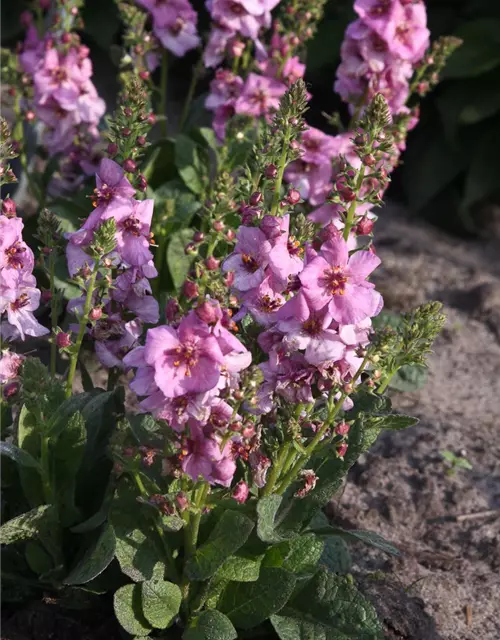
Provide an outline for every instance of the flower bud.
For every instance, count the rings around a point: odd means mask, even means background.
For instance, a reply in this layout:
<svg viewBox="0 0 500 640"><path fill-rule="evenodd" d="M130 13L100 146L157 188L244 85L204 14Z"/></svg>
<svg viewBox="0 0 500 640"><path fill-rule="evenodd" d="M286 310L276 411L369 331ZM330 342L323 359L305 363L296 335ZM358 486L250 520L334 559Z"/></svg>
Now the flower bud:
<svg viewBox="0 0 500 640"><path fill-rule="evenodd" d="M180 308L178 302L174 298L170 298L167 302L165 308L165 316L168 322L172 323L175 319L178 312Z"/></svg>
<svg viewBox="0 0 500 640"><path fill-rule="evenodd" d="M150 76L150 72L147 70L143 70L139 72L139 76L143 81L148 80Z"/></svg>
<svg viewBox="0 0 500 640"><path fill-rule="evenodd" d="M338 457L342 458L344 457L346 453L348 448L348 444L344 442L343 442L337 446L337 453Z"/></svg>
<svg viewBox="0 0 500 640"><path fill-rule="evenodd" d="M197 285L195 282L188 280L187 279L184 283L183 288L183 293L185 297L189 299L193 299L197 297L199 294L199 290Z"/></svg>
<svg viewBox="0 0 500 640"><path fill-rule="evenodd" d="M224 283L227 287L231 287L234 283L235 277L235 272L233 271L231 271L227 273L224 279Z"/></svg>
<svg viewBox="0 0 500 640"><path fill-rule="evenodd" d="M250 205L255 206L259 204L263 199L263 195L262 192L255 192L251 194L249 201Z"/></svg>
<svg viewBox="0 0 500 640"><path fill-rule="evenodd" d="M335 433L338 435L345 435L349 432L350 428L349 424L345 422L344 422L337 424L335 427Z"/></svg>
<svg viewBox="0 0 500 640"><path fill-rule="evenodd" d="M146 144L146 137L141 135L137 137L137 144L142 147Z"/></svg>
<svg viewBox="0 0 500 640"><path fill-rule="evenodd" d="M270 164L265 168L264 173L265 177L269 179L275 179L277 176L278 172L277 168L274 164Z"/></svg>
<svg viewBox="0 0 500 640"><path fill-rule="evenodd" d="M193 256L198 254L198 250L194 243L192 242L191 242L185 245L184 251L185 255L189 255Z"/></svg>
<svg viewBox="0 0 500 640"><path fill-rule="evenodd" d="M147 117L147 120L150 125L154 125L156 122L156 115L152 112L150 112Z"/></svg>
<svg viewBox="0 0 500 640"><path fill-rule="evenodd" d="M375 165L377 161L374 155L372 154L368 154L363 157L362 162L367 166L371 167Z"/></svg>
<svg viewBox="0 0 500 640"><path fill-rule="evenodd" d="M365 216L360 219L356 226L356 231L358 235L369 235L372 230L374 225L374 221Z"/></svg>
<svg viewBox="0 0 500 640"><path fill-rule="evenodd" d="M212 228L217 232L221 232L224 230L225 226L223 221L221 220L215 220L212 225Z"/></svg>
<svg viewBox="0 0 500 640"><path fill-rule="evenodd" d="M17 209L16 208L16 203L9 197L6 198L6 199L2 201L2 213L6 216L10 218L15 217Z"/></svg>
<svg viewBox="0 0 500 640"><path fill-rule="evenodd" d="M209 325L215 324L218 320L220 316L219 310L217 306L205 300L195 308L195 312L199 319Z"/></svg>
<svg viewBox="0 0 500 640"><path fill-rule="evenodd" d="M33 22L33 15L30 11L24 10L20 15L20 22L22 27L26 28L30 27Z"/></svg>
<svg viewBox="0 0 500 640"><path fill-rule="evenodd" d="M130 137L130 136L132 132L130 128L128 127L123 127L121 130L121 134L125 137Z"/></svg>
<svg viewBox="0 0 500 640"><path fill-rule="evenodd" d="M41 291L41 300L43 304L46 304L50 302L52 298L52 294L51 291L46 289Z"/></svg>
<svg viewBox="0 0 500 640"><path fill-rule="evenodd" d="M178 508L181 512L186 510L189 506L189 502L187 497L182 491L177 494L175 500Z"/></svg>
<svg viewBox="0 0 500 640"><path fill-rule="evenodd" d="M246 46L244 42L238 39L233 39L229 46L229 51L232 56L236 58L238 58L242 56Z"/></svg>
<svg viewBox="0 0 500 640"><path fill-rule="evenodd" d="M118 152L118 145L115 143L109 143L107 149L108 154L111 156L115 156Z"/></svg>
<svg viewBox="0 0 500 640"><path fill-rule="evenodd" d="M71 41L71 34L67 32L66 32L62 34L61 39L62 43L65 44L69 44Z"/></svg>
<svg viewBox="0 0 500 640"><path fill-rule="evenodd" d="M125 107L123 111L124 111L124 115L128 118L131 118L133 114L133 112L131 108L129 107Z"/></svg>
<svg viewBox="0 0 500 640"><path fill-rule="evenodd" d="M197 243L199 243L203 242L205 238L205 234L203 232L199 231L198 231L194 233L193 237L193 241Z"/></svg>
<svg viewBox="0 0 500 640"><path fill-rule="evenodd" d="M124 161L123 166L124 171L129 173L133 173L136 171L137 167L135 161L129 158Z"/></svg>
<svg viewBox="0 0 500 640"><path fill-rule="evenodd" d="M15 396L18 392L20 387L19 382L15 381L11 381L2 387L2 393L4 400L8 400Z"/></svg>
<svg viewBox="0 0 500 640"><path fill-rule="evenodd" d="M142 192L146 191L148 184L146 179L144 175L140 174L138 177L137 184L137 188Z"/></svg>
<svg viewBox="0 0 500 640"><path fill-rule="evenodd" d="M242 480L240 480L233 490L232 496L237 502L241 504L245 503L248 498L249 494L249 488L247 484Z"/></svg>
<svg viewBox="0 0 500 640"><path fill-rule="evenodd" d="M228 229L225 235L227 240L230 242L231 242L235 239L235 235L236 235L233 229Z"/></svg>
<svg viewBox="0 0 500 640"><path fill-rule="evenodd" d="M27 122L31 122L35 120L35 114L32 110L28 110L25 114L25 118Z"/></svg>
<svg viewBox="0 0 500 640"><path fill-rule="evenodd" d="M101 307L95 307L90 310L88 318L92 321L96 321L100 319L101 318L103 314L102 309Z"/></svg>
<svg viewBox="0 0 500 640"><path fill-rule="evenodd" d="M290 189L288 192L286 199L289 204L294 205L298 203L301 199L301 196L299 191L295 189Z"/></svg>
<svg viewBox="0 0 500 640"><path fill-rule="evenodd" d="M213 256L211 256L205 260L205 264L206 268L210 271L214 271L218 269L220 265L220 260L217 259Z"/></svg>
<svg viewBox="0 0 500 640"><path fill-rule="evenodd" d="M59 348L66 348L70 346L71 344L71 333L59 332L56 336L56 343Z"/></svg>

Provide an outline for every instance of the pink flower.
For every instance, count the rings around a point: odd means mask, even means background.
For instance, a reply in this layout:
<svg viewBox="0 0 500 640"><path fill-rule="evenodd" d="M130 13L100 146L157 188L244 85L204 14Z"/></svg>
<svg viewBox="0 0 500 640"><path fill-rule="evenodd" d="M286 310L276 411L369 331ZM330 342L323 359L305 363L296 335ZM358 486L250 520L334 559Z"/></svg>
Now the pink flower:
<svg viewBox="0 0 500 640"><path fill-rule="evenodd" d="M240 96L235 102L235 113L256 117L265 116L270 114L272 110L278 110L280 99L286 90L286 86L276 80L266 77L260 76L251 72L248 76Z"/></svg>
<svg viewBox="0 0 500 640"><path fill-rule="evenodd" d="M366 281L367 276L380 264L380 259L368 251L358 251L349 257L347 245L343 238L339 237L323 246L319 255L308 264L299 276L305 294L312 308L318 310L328 305L328 310L334 320L342 324L355 324L380 312L383 303L380 294L374 290L374 285Z"/></svg>
<svg viewBox="0 0 500 640"><path fill-rule="evenodd" d="M249 494L249 489L248 485L244 480L240 480L233 489L232 496L239 504L244 504L248 498Z"/></svg>
<svg viewBox="0 0 500 640"><path fill-rule="evenodd" d="M208 391L216 386L219 380L221 368L224 362L224 356L215 337L196 319L191 315L184 318L177 329L167 326L163 326L148 330L146 341L144 356L146 363L155 369L155 382L167 398L174 397L191 392L196 393Z"/></svg>
<svg viewBox="0 0 500 640"><path fill-rule="evenodd" d="M31 250L22 239L23 221L18 217L10 218L0 215L0 267L3 279L8 278L10 273L11 277L15 272L31 274L34 267L34 256Z"/></svg>
<svg viewBox="0 0 500 640"><path fill-rule="evenodd" d="M55 48L51 48L46 51L42 66L34 72L34 81L39 103L43 105L49 98L53 98L64 109L70 111L75 110L80 92L80 86L92 76L92 67L89 59L80 60L75 49L70 49L66 56Z"/></svg>
<svg viewBox="0 0 500 640"><path fill-rule="evenodd" d="M197 14L192 8L190 4L187 0L175 0L162 7L162 11L156 11L153 13L154 19L153 31L163 46L176 55L180 57L184 56L187 52L198 47L201 41L198 35L196 26L197 22Z"/></svg>
<svg viewBox="0 0 500 640"><path fill-rule="evenodd" d="M154 205L154 201L151 199L140 201L132 200L130 209L122 208L119 212L115 210L113 216L117 223L117 249L124 261L130 265L139 267L150 262L153 258L150 248L150 230Z"/></svg>
<svg viewBox="0 0 500 640"><path fill-rule="evenodd" d="M20 368L25 359L25 356L14 353L7 350L1 351L0 364L0 384L3 385L12 380L18 377Z"/></svg>
<svg viewBox="0 0 500 640"><path fill-rule="evenodd" d="M273 246L268 256L269 268L273 275L273 285L277 285L283 291L288 285L288 277L297 275L303 268L303 262L301 257L303 250L299 243L294 237L289 235L290 216L287 215L282 218L275 218L279 225L276 231L278 234L272 242Z"/></svg>
<svg viewBox="0 0 500 640"><path fill-rule="evenodd" d="M19 337L24 340L26 335L38 337L50 332L36 320L33 313L39 306L41 293L36 287L36 282L33 276L17 272L7 281L2 278L0 289L0 314L6 313L8 324L2 323L2 336L8 339ZM2 269L2 276L5 274Z"/></svg>
<svg viewBox="0 0 500 640"><path fill-rule="evenodd" d="M230 455L230 446L226 445L222 452L219 441L215 437L205 435L203 428L193 420L190 424L190 437L184 441L182 453L181 464L183 471L189 475L196 482L200 476L212 484L219 484L223 486L229 486L237 466Z"/></svg>
<svg viewBox="0 0 500 640"><path fill-rule="evenodd" d="M264 234L259 228L241 226L237 233L237 242L234 251L225 261L223 265L223 271L231 271L235 272L234 287L236 290L244 292L257 287L261 284L265 277L265 268L268 264L271 245Z"/></svg>
<svg viewBox="0 0 500 640"><path fill-rule="evenodd" d="M264 279L257 289L252 291L243 298L243 305L247 308L258 323L264 326L268 326L274 323L276 318L276 312L282 307L285 302L284 297L273 289L270 285L270 277Z"/></svg>

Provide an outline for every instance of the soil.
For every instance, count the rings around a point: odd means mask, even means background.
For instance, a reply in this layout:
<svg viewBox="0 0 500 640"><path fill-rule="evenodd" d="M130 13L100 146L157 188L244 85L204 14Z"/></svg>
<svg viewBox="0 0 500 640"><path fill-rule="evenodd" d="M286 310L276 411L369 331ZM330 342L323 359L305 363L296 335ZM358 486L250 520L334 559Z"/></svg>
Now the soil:
<svg viewBox="0 0 500 640"><path fill-rule="evenodd" d="M402 432L386 432L353 469L342 493L331 505L335 520L346 527L375 530L399 547L402 557L388 557L361 547L355 557L357 574L385 621L388 637L418 640L500 640L500 375L500 239L467 241L448 236L417 220L409 218L395 206L385 207L377 223L376 250L382 261L376 280L389 308L398 312L430 299L443 301L448 320L431 357L428 384L421 390L406 394L392 393L395 409L421 418L418 425ZM442 449L467 458L474 468L449 475L441 455Z"/></svg>

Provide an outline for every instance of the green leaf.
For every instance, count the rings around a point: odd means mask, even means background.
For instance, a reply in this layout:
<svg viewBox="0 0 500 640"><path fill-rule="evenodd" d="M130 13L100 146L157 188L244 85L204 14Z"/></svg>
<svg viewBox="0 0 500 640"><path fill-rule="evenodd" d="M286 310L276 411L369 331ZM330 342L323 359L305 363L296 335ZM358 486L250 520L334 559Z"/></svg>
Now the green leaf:
<svg viewBox="0 0 500 640"><path fill-rule="evenodd" d="M314 572L323 552L324 546L324 542L311 533L308 533L285 543L288 547L282 567L294 573L303 573Z"/></svg>
<svg viewBox="0 0 500 640"><path fill-rule="evenodd" d="M381 550L390 555L399 556L400 552L395 546L380 535L375 532L367 530L345 530L339 527L334 526L330 526L326 528L315 531L317 535L324 535L328 536L332 535L340 537L345 539L363 543Z"/></svg>
<svg viewBox="0 0 500 640"><path fill-rule="evenodd" d="M186 185L194 194L202 194L204 187L202 173L202 164L199 155L196 143L192 139L182 134L177 137L175 144L175 163L179 174Z"/></svg>
<svg viewBox="0 0 500 640"><path fill-rule="evenodd" d="M141 583L142 605L143 613L149 624L158 629L163 629L169 626L178 613L181 605L182 597L181 591L177 585L169 582L158 580L151 580Z"/></svg>
<svg viewBox="0 0 500 640"><path fill-rule="evenodd" d="M219 579L223 579L240 582L252 582L257 580L259 576L261 564L264 556L250 557L246 557L243 555L234 555L229 557L215 574L215 578Z"/></svg>
<svg viewBox="0 0 500 640"><path fill-rule="evenodd" d="M41 473L41 468L38 462L31 454L24 450L17 447L10 443L4 442L0 442L0 455L3 455L9 458L21 466L34 469Z"/></svg>
<svg viewBox="0 0 500 640"><path fill-rule="evenodd" d="M397 414L390 414L382 416L375 416L366 414L362 414L363 421L366 428L371 429L375 428L379 431L383 429L388 430L401 430L415 425L419 422L418 418Z"/></svg>
<svg viewBox="0 0 500 640"><path fill-rule="evenodd" d="M161 233L165 226L188 226L194 214L201 208L201 204L190 190L188 190L182 181L176 179L161 185L154 193L156 206L161 203L168 203L167 211L172 215L162 222L160 219L160 227L157 232Z"/></svg>
<svg viewBox="0 0 500 640"><path fill-rule="evenodd" d="M99 536L94 545L87 550L81 559L71 571L64 581L65 585L80 585L89 582L102 573L109 565L113 559L115 554L115 537L113 529L111 525L107 525Z"/></svg>
<svg viewBox="0 0 500 640"><path fill-rule="evenodd" d="M392 388L402 392L412 392L420 389L424 387L427 381L428 375L428 371L426 367L418 365L406 365L401 367L392 378L389 385Z"/></svg>
<svg viewBox="0 0 500 640"><path fill-rule="evenodd" d="M269 542L271 543L283 541L284 536L276 530L277 524L276 519L278 511L283 499L281 495L273 494L264 497L259 500L257 504L257 536L264 542Z"/></svg>
<svg viewBox="0 0 500 640"><path fill-rule="evenodd" d="M141 608L141 585L137 584L130 584L122 587L115 592L114 597L114 610L116 617L121 625L127 632L133 636L143 637L148 635L152 629L145 618Z"/></svg>
<svg viewBox="0 0 500 640"><path fill-rule="evenodd" d="M19 414L18 423L18 442L19 448L35 459L39 459L40 455L40 435L35 417L24 404ZM30 506L35 507L44 503L45 500L41 478L38 471L32 468L26 467L19 467L19 475L22 487Z"/></svg>
<svg viewBox="0 0 500 640"><path fill-rule="evenodd" d="M68 269L66 256L63 254L56 257L55 262L55 274L54 281L56 290L61 293L63 297L67 300L80 297L81 293L81 289L77 285L72 282Z"/></svg>
<svg viewBox="0 0 500 640"><path fill-rule="evenodd" d="M371 604L357 589L352 582L352 578L333 574L321 569L293 598L279 614L271 616L271 622L276 632L281 640L308 640L312 638L324 640L377 640L383 638L382 629L375 610Z"/></svg>
<svg viewBox="0 0 500 640"><path fill-rule="evenodd" d="M215 610L207 610L190 620L188 626L184 632L183 636L183 640L237 640L237 633L231 621L222 612Z"/></svg>
<svg viewBox="0 0 500 640"><path fill-rule="evenodd" d="M235 553L247 540L254 526L253 522L247 517L235 511L225 510L205 543L200 546L186 564L185 569L186 576L192 580L205 580L212 576L224 563L228 557Z"/></svg>
<svg viewBox="0 0 500 640"><path fill-rule="evenodd" d="M162 138L151 145L147 150L144 159L142 172L145 176L150 187L155 191L163 184L178 177L175 162L175 141L172 139L166 139Z"/></svg>
<svg viewBox="0 0 500 640"><path fill-rule="evenodd" d="M81 412L83 409L90 401L93 396L101 392L97 390L93 393L86 392L74 395L64 401L57 410L50 418L47 426L47 430L52 439L55 439L63 432L70 417L77 412Z"/></svg>
<svg viewBox="0 0 500 640"><path fill-rule="evenodd" d="M60 223L61 229L64 232L74 232L80 228L83 222L89 215L91 208L90 200L89 199L87 208L81 203L76 200L72 200L67 198L60 197L50 202L50 209L57 217Z"/></svg>
<svg viewBox="0 0 500 640"><path fill-rule="evenodd" d="M85 392L90 392L94 391L94 384L91 376L85 364L81 358L78 359L78 364L81 376L82 384Z"/></svg>
<svg viewBox="0 0 500 640"><path fill-rule="evenodd" d="M54 567L51 557L44 548L42 544L37 541L31 540L26 543L25 556L27 562L31 570L38 575L41 576L51 571Z"/></svg>
<svg viewBox="0 0 500 640"><path fill-rule="evenodd" d="M191 229L183 229L173 234L168 245L166 255L167 262L172 279L175 288L178 289L183 285L195 256L186 255L185 251L185 247L192 239L194 231Z"/></svg>
<svg viewBox="0 0 500 640"><path fill-rule="evenodd" d="M50 505L44 505L35 508L4 523L0 528L0 540L3 545L13 544L21 541L36 538L43 534L44 527L48 524L52 525L56 520L57 515L54 508Z"/></svg>
<svg viewBox="0 0 500 640"><path fill-rule="evenodd" d="M64 526L70 526L78 517L78 511L75 505L75 496L76 476L83 458L86 442L86 433L85 422L81 413L76 411L69 419L65 428L56 440L52 452L55 487L57 500L60 506L61 521Z"/></svg>
<svg viewBox="0 0 500 640"><path fill-rule="evenodd" d="M482 17L475 20L469 20L465 22L456 30L454 35L462 39L463 43L449 58L442 73L442 78L462 78L478 76L494 68L500 64L500 20Z"/></svg>
<svg viewBox="0 0 500 640"><path fill-rule="evenodd" d="M334 573L342 575L350 572L352 565L352 558L348 547L345 541L339 536L332 535L325 538L325 547L319 562L319 565L324 567Z"/></svg>
<svg viewBox="0 0 500 640"><path fill-rule="evenodd" d="M140 582L157 577L163 577L164 567L161 554L155 544L152 530L148 527L141 514L137 514L137 506L136 495L122 482L118 489L117 495L111 507L110 520L114 528L116 540L115 554L122 571L135 582Z"/></svg>
<svg viewBox="0 0 500 640"><path fill-rule="evenodd" d="M291 595L295 586L296 580L292 573L280 568L266 568L262 567L258 581L246 583L238 582L228 584L218 603L218 610L227 615L236 628L249 629L258 625L269 618L273 614L281 610Z"/></svg>

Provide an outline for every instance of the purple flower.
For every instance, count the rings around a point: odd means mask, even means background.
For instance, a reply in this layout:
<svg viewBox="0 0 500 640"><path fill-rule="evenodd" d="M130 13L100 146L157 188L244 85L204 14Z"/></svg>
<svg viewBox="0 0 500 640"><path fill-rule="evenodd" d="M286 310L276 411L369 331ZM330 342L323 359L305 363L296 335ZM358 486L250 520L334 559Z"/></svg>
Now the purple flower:
<svg viewBox="0 0 500 640"><path fill-rule="evenodd" d="M234 251L225 261L223 265L223 270L227 272L232 270L235 274L234 283L234 288L239 291L246 292L259 286L265 278L265 269L268 264L271 245L262 231L258 228L241 226L237 233L237 242Z"/></svg>
<svg viewBox="0 0 500 640"><path fill-rule="evenodd" d="M222 452L219 441L214 436L206 436L202 427L192 420L190 426L190 437L184 441L181 456L181 462L182 470L186 473L195 481L201 477L213 484L218 484L228 487L236 469L236 465L230 454L230 446L226 446Z"/></svg>
<svg viewBox="0 0 500 640"><path fill-rule="evenodd" d="M291 351L300 350L305 350L304 356L307 363L316 366L329 361L335 362L342 359L345 353L345 346L340 336L332 327L333 319L326 306L318 311L311 308L304 293L300 292L297 296L293 297L279 313L280 317L287 318L277 322L277 328L286 335L283 340L285 345L289 347Z"/></svg>
<svg viewBox="0 0 500 640"><path fill-rule="evenodd" d="M92 76L92 67L89 59L80 60L76 51L72 49L65 55L55 48L51 48L46 51L42 66L34 72L34 83L38 101L42 105L52 98L64 109L68 111L75 110L80 91L80 86Z"/></svg>
<svg viewBox="0 0 500 640"><path fill-rule="evenodd" d="M286 91L286 86L274 79L258 75L251 72L248 76L240 96L236 101L235 108L236 113L255 117L266 116L270 114L272 110L278 110L280 99Z"/></svg>
<svg viewBox="0 0 500 640"><path fill-rule="evenodd" d="M142 323L137 319L124 323L119 316L116 323L116 328L113 333L113 337L108 339L102 340L96 339L95 346L96 355L103 366L107 368L116 367L122 369L126 368L123 362L124 357L136 346L138 339L142 333ZM94 330L94 336L98 335L101 330L100 324L110 325L111 316L98 323Z"/></svg>
<svg viewBox="0 0 500 640"><path fill-rule="evenodd" d="M156 383L166 397L174 397L191 392L195 393L208 391L216 386L219 380L221 367L224 362L224 357L216 339L195 317L191 315L184 318L177 329L167 326L163 326L148 330L144 355L146 363L155 369L155 379Z"/></svg>
<svg viewBox="0 0 500 640"><path fill-rule="evenodd" d="M153 30L163 47L180 57L184 56L187 52L198 47L201 41L197 33L197 13L193 9L188 0L169 0L169 3L156 3L152 11L153 17Z"/></svg>
<svg viewBox="0 0 500 640"><path fill-rule="evenodd" d="M23 221L18 217L9 218L4 215L0 215L0 267L3 279L11 277L15 272L30 274L34 267L34 257L31 250L22 239Z"/></svg>
<svg viewBox="0 0 500 640"><path fill-rule="evenodd" d="M0 362L0 384L3 385L12 380L18 377L20 368L25 359L25 356L14 353L7 350L1 351Z"/></svg>
<svg viewBox="0 0 500 640"><path fill-rule="evenodd" d="M250 292L243 299L243 305L247 308L258 323L264 326L268 326L274 323L276 318L276 312L282 307L285 302L284 298L281 294L276 292L270 285L270 277L264 279L257 289Z"/></svg>
<svg viewBox="0 0 500 640"><path fill-rule="evenodd" d="M380 294L374 290L374 285L366 281L367 276L380 264L380 259L368 251L359 251L349 257L347 245L343 238L339 237L322 246L321 253L308 264L299 276L305 294L311 307L317 311L328 305L328 310L334 320L342 324L355 324L380 312L383 303Z"/></svg>
<svg viewBox="0 0 500 640"><path fill-rule="evenodd" d="M269 268L273 275L273 283L283 290L288 286L288 280L290 276L296 276L304 268L302 257L303 249L300 244L294 237L289 235L290 216L287 215L282 218L275 218L279 225L276 231L278 235L272 240L273 246L268 256Z"/></svg>
<svg viewBox="0 0 500 640"><path fill-rule="evenodd" d="M36 287L36 282L33 276L17 272L7 280L3 279L4 271L2 270L2 281L0 287L0 313L7 315L7 323L2 322L1 335L8 339L19 337L24 340L26 335L38 337L50 332L36 320L33 313L39 306L40 300L40 292Z"/></svg>
<svg viewBox="0 0 500 640"><path fill-rule="evenodd" d="M150 199L140 201L132 200L130 209L125 208L120 208L119 212L114 210L112 215L115 219L117 223L117 249L120 255L125 262L132 266L141 266L150 262L153 258L150 249L150 230L154 205L154 201ZM112 217L108 214L106 217Z"/></svg>

